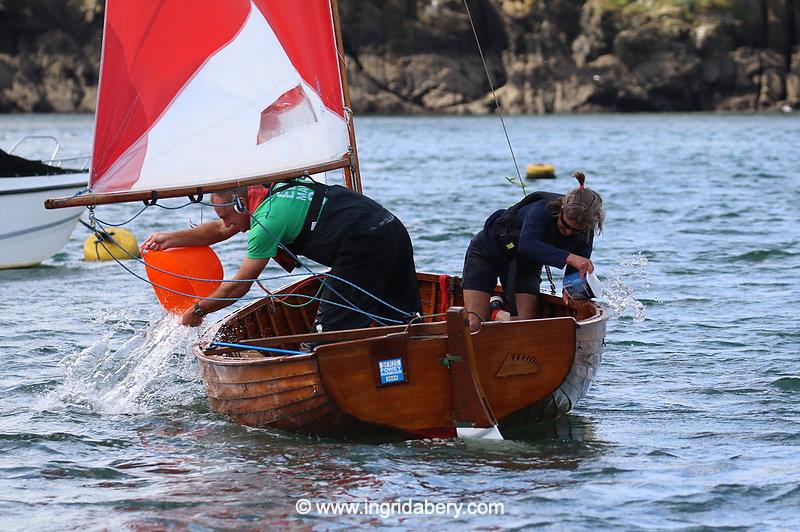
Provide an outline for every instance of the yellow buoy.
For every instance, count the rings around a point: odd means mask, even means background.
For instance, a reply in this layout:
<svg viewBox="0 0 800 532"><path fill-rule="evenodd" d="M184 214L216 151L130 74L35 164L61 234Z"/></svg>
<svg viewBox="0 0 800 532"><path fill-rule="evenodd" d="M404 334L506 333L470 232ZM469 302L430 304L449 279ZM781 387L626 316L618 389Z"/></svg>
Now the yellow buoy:
<svg viewBox="0 0 800 532"><path fill-rule="evenodd" d="M123 260L129 259L140 256L138 243L135 237L129 230L118 228L108 230L103 236L95 234L91 235L85 240L84 247L84 257L86 261L106 261L114 259ZM110 238L105 237L107 234Z"/></svg>
<svg viewBox="0 0 800 532"><path fill-rule="evenodd" d="M550 179L555 178L555 168L553 164L537 163L532 164L528 164L526 170L526 177L529 179Z"/></svg>

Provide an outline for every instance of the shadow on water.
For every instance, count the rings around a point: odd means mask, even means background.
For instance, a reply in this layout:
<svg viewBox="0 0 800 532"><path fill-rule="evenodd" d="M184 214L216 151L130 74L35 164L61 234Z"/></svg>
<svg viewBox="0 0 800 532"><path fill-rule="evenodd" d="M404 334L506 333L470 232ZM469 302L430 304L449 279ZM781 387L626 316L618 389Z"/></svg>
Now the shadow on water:
<svg viewBox="0 0 800 532"><path fill-rule="evenodd" d="M566 415L556 420L512 431L504 441L459 439L443 440L425 439L376 442L347 442L288 434L266 429L250 429L220 419L215 429L203 435L201 443L212 448L222 446L239 460L252 463L282 461L285 465L304 470L333 462L356 464L368 469L374 466L382 469L393 463L401 471L418 463L426 463L441 468L440 474L447 474L455 464L475 467L484 464L498 468L518 471L528 469L574 469L583 461L595 459L604 452L605 444L597 439L593 421L580 416ZM313 475L304 475L311 480L324 473L315 470Z"/></svg>

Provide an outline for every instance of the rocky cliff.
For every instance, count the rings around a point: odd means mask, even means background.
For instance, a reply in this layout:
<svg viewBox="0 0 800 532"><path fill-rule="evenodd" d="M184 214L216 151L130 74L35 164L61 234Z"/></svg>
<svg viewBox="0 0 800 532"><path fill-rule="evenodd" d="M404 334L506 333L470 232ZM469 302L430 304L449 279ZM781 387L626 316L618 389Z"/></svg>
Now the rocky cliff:
<svg viewBox="0 0 800 532"><path fill-rule="evenodd" d="M474 38L479 38L493 85L506 113L622 111L771 110L800 106L800 0L468 0L474 31L462 0L339 0L354 110L358 113L489 113L495 109L490 87ZM95 103L101 39L103 2L99 0L0 0L0 112L92 112Z"/></svg>

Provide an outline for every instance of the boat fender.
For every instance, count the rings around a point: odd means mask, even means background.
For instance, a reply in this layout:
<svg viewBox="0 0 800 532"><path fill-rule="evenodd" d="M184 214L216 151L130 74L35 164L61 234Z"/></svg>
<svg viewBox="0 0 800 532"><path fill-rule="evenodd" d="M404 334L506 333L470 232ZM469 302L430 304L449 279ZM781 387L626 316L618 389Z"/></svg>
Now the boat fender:
<svg viewBox="0 0 800 532"><path fill-rule="evenodd" d="M115 259L122 260L140 257L137 239L130 231L120 228L115 228L102 233L93 234L88 236L84 243L84 261L107 261Z"/></svg>

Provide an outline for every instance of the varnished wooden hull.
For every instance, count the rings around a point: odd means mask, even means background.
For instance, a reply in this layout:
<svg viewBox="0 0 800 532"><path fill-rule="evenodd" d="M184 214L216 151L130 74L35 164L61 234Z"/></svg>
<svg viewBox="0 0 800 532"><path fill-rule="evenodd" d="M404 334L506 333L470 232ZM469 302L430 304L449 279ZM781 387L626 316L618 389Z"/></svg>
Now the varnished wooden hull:
<svg viewBox="0 0 800 532"><path fill-rule="evenodd" d="M264 300L251 304L217 323L194 348L211 407L240 424L318 435L353 438L376 436L454 437L457 427L497 424L503 432L555 418L569 411L586 393L601 362L607 314L601 306L592 302L575 302L567 309L559 298L543 295L541 304L543 319L487 323L475 334L463 333L466 313L451 308L445 321L327 333L310 333L316 305L296 309ZM421 298L425 315L462 304L457 279L444 283L435 275L419 274ZM294 350L304 342L319 343L308 355L275 356L251 350L209 347L214 340ZM388 359L402 359L404 383L381 385L377 364ZM281 293L314 294L318 285L305 280L286 288Z"/></svg>

